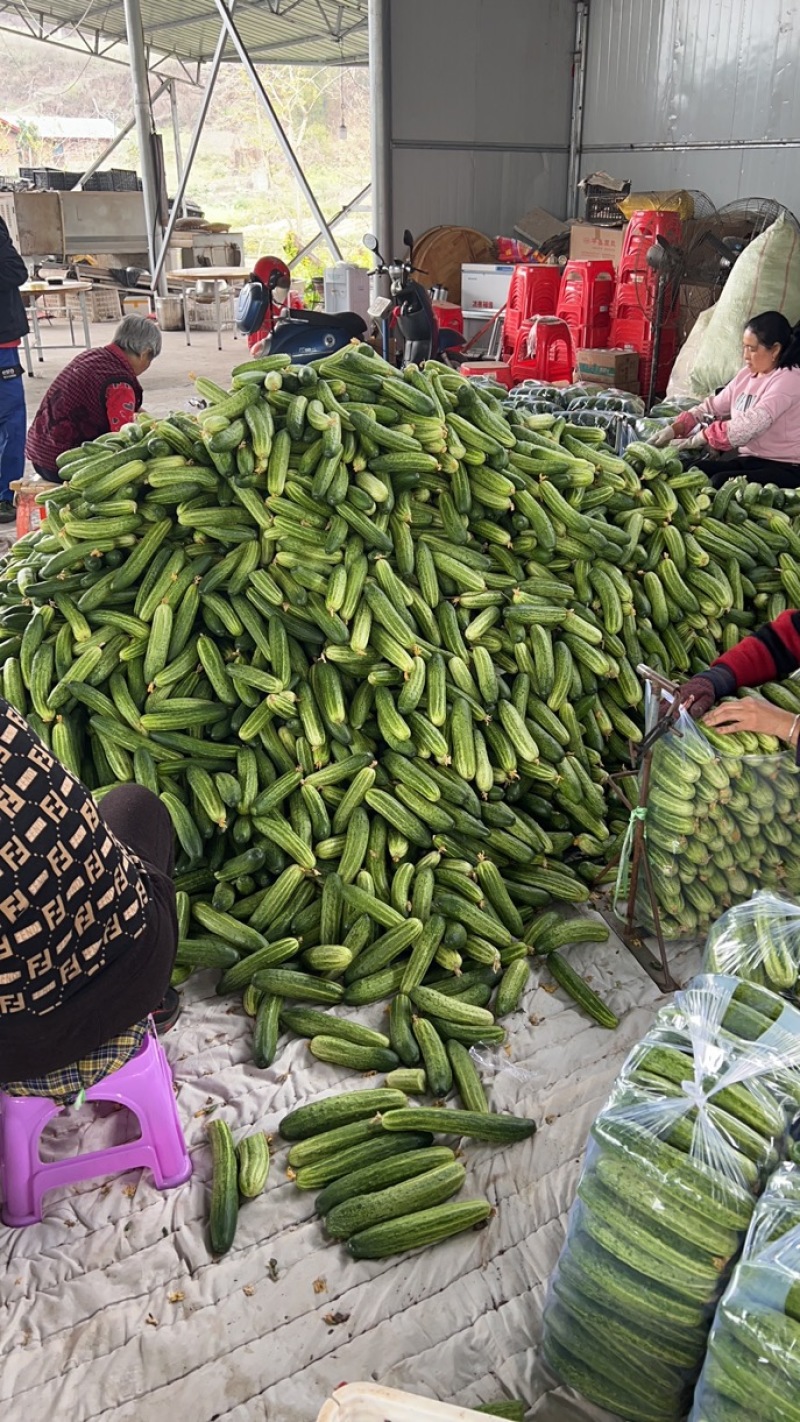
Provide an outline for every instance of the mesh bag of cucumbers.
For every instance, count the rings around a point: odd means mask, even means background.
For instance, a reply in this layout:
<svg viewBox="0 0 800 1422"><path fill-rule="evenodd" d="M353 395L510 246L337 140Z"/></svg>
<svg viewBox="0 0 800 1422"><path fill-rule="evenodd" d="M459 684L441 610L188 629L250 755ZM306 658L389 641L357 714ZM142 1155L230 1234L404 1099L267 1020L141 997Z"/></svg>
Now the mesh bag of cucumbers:
<svg viewBox="0 0 800 1422"><path fill-rule="evenodd" d="M564 1246L551 1284L545 1311L543 1352L550 1369L595 1403L632 1422L676 1422L685 1416L703 1360L711 1319L751 1220L757 1196L787 1145L789 1124L800 1103L800 1012L766 989L729 977L699 976L657 1015L653 1028L627 1058L607 1105L595 1121Z"/></svg>
<svg viewBox="0 0 800 1422"><path fill-rule="evenodd" d="M782 752L777 738L746 732L724 735L680 711L674 728L654 743L645 815L645 839L664 938L675 939L703 933L730 907L748 900L758 889L780 890L791 896L800 893L800 845L795 828L800 800L799 772L790 753ZM639 920L652 927L652 909L642 875L637 884Z"/></svg>
<svg viewBox="0 0 800 1422"><path fill-rule="evenodd" d="M768 987L776 992L790 994L794 992L800 972L800 905L769 890L758 890L746 902L733 906L718 919L709 932L704 949L703 968L704 972L730 974Z"/></svg>
<svg viewBox="0 0 800 1422"><path fill-rule="evenodd" d="M716 1313L703 1370L696 1390L690 1422L747 1422L756 1415L760 1422L797 1422L800 1417L800 1169L790 1165L776 1172L758 1203L741 1259Z"/></svg>

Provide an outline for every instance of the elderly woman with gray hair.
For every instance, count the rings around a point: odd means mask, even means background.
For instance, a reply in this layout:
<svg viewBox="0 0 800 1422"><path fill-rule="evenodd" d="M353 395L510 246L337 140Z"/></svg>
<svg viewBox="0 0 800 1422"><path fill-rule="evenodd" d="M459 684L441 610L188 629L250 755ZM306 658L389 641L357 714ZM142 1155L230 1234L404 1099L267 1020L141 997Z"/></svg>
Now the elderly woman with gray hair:
<svg viewBox="0 0 800 1422"><path fill-rule="evenodd" d="M39 476L54 482L58 482L57 458L61 453L123 426L133 420L142 403L143 393L139 379L161 351L162 339L160 330L151 319L129 314L119 323L111 345L81 352L54 380L43 400L28 433L25 453Z"/></svg>

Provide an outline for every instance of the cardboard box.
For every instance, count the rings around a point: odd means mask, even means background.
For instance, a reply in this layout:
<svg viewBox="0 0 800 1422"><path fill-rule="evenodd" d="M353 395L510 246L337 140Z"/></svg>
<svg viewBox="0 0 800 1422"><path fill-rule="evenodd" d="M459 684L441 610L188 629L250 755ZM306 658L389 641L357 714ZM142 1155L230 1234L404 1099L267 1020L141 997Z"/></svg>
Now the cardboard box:
<svg viewBox="0 0 800 1422"><path fill-rule="evenodd" d="M624 228L612 228L581 223L574 223L570 230L570 260L611 260L617 266L621 258L624 235Z"/></svg>
<svg viewBox="0 0 800 1422"><path fill-rule="evenodd" d="M604 386L631 391L633 385L638 387L639 365L640 358L636 352L628 350L586 349L579 349L576 354L576 375L578 380L596 383Z"/></svg>
<svg viewBox="0 0 800 1422"><path fill-rule="evenodd" d="M545 209L535 208L516 221L514 225L514 231L526 241L538 248L551 238L558 235L566 230L568 225L564 220L556 217Z"/></svg>
<svg viewBox="0 0 800 1422"><path fill-rule="evenodd" d="M464 311L485 312L487 319L505 305L514 268L514 264L463 264L461 270L461 306Z"/></svg>

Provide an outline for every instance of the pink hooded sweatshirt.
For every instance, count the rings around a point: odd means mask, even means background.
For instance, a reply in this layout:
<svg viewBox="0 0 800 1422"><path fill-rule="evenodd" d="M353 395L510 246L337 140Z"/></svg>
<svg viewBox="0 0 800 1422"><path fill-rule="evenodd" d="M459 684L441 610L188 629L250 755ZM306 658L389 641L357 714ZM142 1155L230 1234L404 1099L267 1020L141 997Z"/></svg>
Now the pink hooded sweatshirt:
<svg viewBox="0 0 800 1422"><path fill-rule="evenodd" d="M736 450L742 455L780 462L800 463L800 367L773 370L770 374L754 376L744 367L719 394L708 398L673 422L677 437L686 438L700 424L704 426L704 434L709 447L718 451Z"/></svg>

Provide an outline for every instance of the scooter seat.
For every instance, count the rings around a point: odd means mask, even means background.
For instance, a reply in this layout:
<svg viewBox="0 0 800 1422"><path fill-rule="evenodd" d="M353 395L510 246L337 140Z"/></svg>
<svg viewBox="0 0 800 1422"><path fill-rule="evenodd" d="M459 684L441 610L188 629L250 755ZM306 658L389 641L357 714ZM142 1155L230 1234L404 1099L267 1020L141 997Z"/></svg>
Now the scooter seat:
<svg viewBox="0 0 800 1422"><path fill-rule="evenodd" d="M366 330L366 324L357 313L351 312L331 313L300 309L293 309L291 313L282 317L279 324L290 323L312 327L341 330L351 337L360 337Z"/></svg>

